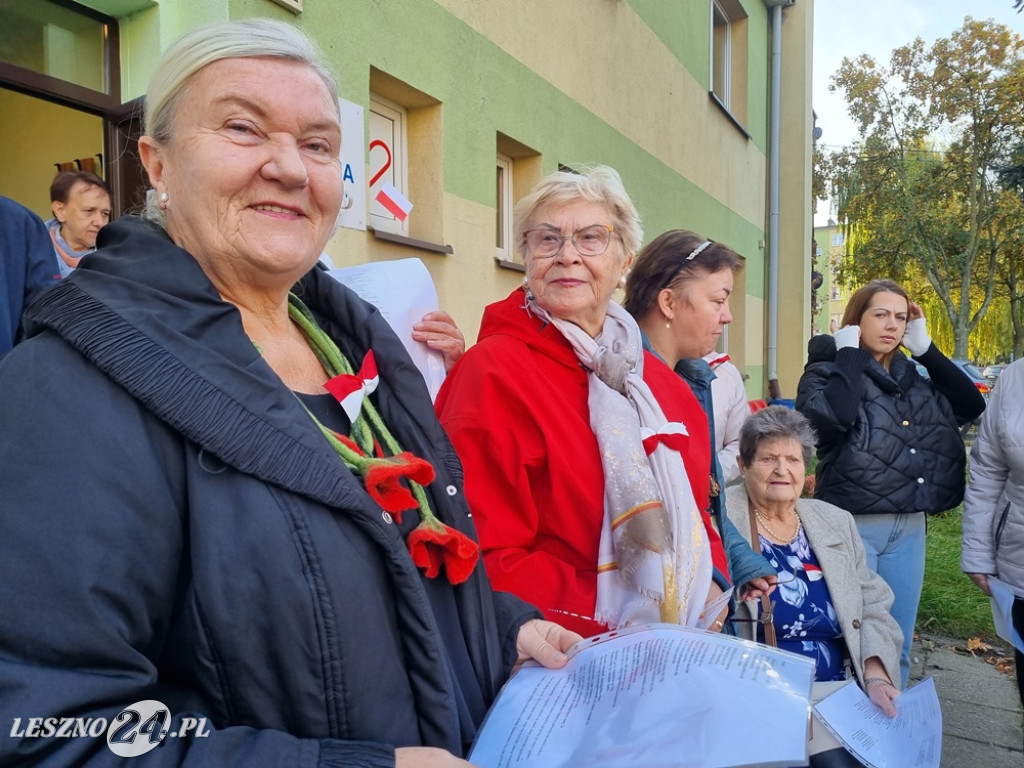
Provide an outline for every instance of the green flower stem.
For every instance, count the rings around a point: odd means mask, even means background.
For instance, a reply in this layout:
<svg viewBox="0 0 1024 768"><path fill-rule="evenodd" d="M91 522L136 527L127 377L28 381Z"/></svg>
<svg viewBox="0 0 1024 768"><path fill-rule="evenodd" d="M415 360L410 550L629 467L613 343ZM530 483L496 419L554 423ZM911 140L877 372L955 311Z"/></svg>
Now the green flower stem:
<svg viewBox="0 0 1024 768"><path fill-rule="evenodd" d="M364 479L375 460L372 456L375 435L387 453L393 456L402 453L402 448L386 426L382 418L367 396L363 402L360 414L352 425L352 440L363 449L365 455L361 456L343 443L310 412L311 417L347 466L359 472ZM354 375L354 368L331 338L320 328L308 307L294 294L289 293L289 315L304 333L312 350L328 374L333 377L342 374ZM422 521L440 524L430 507L425 490L419 483L407 478Z"/></svg>

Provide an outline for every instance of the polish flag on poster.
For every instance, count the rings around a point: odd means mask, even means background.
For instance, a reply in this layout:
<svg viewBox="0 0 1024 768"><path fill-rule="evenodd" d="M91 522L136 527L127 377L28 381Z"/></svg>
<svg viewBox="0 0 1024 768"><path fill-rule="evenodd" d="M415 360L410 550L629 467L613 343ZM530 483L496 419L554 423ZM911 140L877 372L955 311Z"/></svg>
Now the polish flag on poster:
<svg viewBox="0 0 1024 768"><path fill-rule="evenodd" d="M385 182L374 199L385 208L401 222L404 222L413 207L413 205L400 191L389 182Z"/></svg>

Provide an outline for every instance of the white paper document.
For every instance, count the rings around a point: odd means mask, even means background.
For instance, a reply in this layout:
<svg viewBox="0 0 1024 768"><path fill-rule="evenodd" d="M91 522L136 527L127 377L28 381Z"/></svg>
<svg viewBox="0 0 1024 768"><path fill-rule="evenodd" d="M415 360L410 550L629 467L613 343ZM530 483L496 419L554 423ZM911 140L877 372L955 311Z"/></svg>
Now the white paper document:
<svg viewBox="0 0 1024 768"><path fill-rule="evenodd" d="M895 701L897 716L890 718L878 708L856 684L846 685L814 706L815 712L836 738L868 768L939 768L941 755L942 723L940 706L933 679L929 677L904 691Z"/></svg>
<svg viewBox="0 0 1024 768"><path fill-rule="evenodd" d="M1019 651L1024 653L1024 640L1014 627L1011 612L1015 597L1015 593L1010 585L990 575L987 581L992 594L991 603L995 628L998 636L1010 643Z"/></svg>
<svg viewBox="0 0 1024 768"><path fill-rule="evenodd" d="M412 339L412 326L428 312L438 310L438 298L429 272L420 259L410 258L393 261L381 261L329 270L329 274L347 286L365 300L377 307L403 343L423 377L433 400L445 377L444 359L441 354Z"/></svg>
<svg viewBox="0 0 1024 768"><path fill-rule="evenodd" d="M724 768L734 766L789 766L805 764L813 662L808 658L727 636L673 625L656 624L607 633L580 642L572 649L567 667L552 671L531 663L523 668L506 684L486 718L468 760L481 768Z"/></svg>

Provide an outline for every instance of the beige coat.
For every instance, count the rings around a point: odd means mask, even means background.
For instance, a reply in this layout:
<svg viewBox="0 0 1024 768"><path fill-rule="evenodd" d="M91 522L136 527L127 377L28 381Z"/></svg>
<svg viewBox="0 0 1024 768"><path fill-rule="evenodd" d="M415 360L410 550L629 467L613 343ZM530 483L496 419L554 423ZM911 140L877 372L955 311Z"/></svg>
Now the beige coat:
<svg viewBox="0 0 1024 768"><path fill-rule="evenodd" d="M816 499L799 499L797 509L810 545L820 565L829 590L858 681L863 685L865 659L878 656L892 680L898 682L900 678L899 660L903 634L889 612L894 595L883 579L867 567L864 547L851 514L835 506ZM727 515L749 542L750 526L746 488L741 484L726 489ZM737 617L747 619L757 617L761 601L737 603ZM742 622L738 624L740 637L753 640L753 623Z"/></svg>

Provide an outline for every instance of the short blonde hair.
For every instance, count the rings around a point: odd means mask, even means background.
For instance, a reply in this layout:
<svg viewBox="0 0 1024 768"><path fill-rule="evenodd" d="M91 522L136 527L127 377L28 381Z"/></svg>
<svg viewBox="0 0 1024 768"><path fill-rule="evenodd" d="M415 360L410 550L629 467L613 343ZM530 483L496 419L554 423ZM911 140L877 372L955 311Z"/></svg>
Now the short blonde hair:
<svg viewBox="0 0 1024 768"><path fill-rule="evenodd" d="M278 58L307 65L321 78L334 103L338 105L338 88L336 79L320 60L320 54L309 38L294 25L268 19L252 19L236 21L221 21L200 26L179 37L162 55L150 79L145 101L145 133L163 145L172 140L172 130L179 102L193 76L208 65L221 60L236 58ZM145 216L164 225L163 213L149 194Z"/></svg>
<svg viewBox="0 0 1024 768"><path fill-rule="evenodd" d="M522 255L526 257L525 232L531 228L538 211L551 206L566 205L581 200L600 203L608 206L613 218L613 225L621 238L625 255L630 257L636 254L643 237L640 216L625 189L619 174L611 167L599 165L577 173L562 171L553 173L543 179L531 192L516 205L513 217L513 237Z"/></svg>

